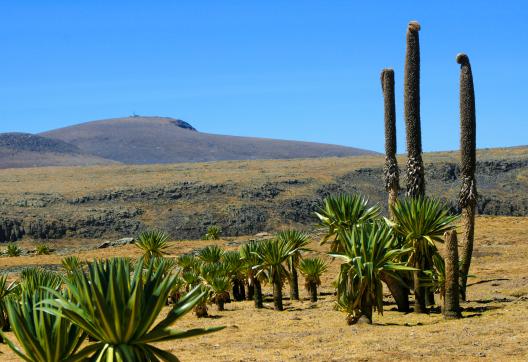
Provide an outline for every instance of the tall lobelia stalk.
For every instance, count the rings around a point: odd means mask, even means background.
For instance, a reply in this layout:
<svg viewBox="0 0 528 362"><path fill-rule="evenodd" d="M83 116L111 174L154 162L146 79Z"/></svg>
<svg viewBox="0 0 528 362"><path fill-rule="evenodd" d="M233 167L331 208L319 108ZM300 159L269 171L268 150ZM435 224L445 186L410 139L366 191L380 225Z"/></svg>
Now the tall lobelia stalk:
<svg viewBox="0 0 528 362"><path fill-rule="evenodd" d="M396 157L397 150L396 131L396 126L394 73L394 69L383 69L381 73L381 83L384 100L385 147L385 162L384 171L386 192L388 192L388 210L390 218L392 219L392 209L398 198L398 193L400 188L399 181L399 169ZM396 302L400 312L405 312L409 311L409 302L408 298L409 290L402 285L398 280L392 278L388 275L382 274L382 278L391 292Z"/></svg>
<svg viewBox="0 0 528 362"><path fill-rule="evenodd" d="M407 191L407 196L416 198L425 196L425 188L424 169L422 157L421 129L420 108L420 57L419 38L420 24L416 21L411 21L408 25L406 36L406 56L404 74L404 113L406 128L406 139L408 156L406 173ZM415 306L414 311L418 313L425 313L426 297L427 289L420 286L420 278L422 275L422 271L415 271L413 274L413 286L415 297Z"/></svg>
<svg viewBox="0 0 528 362"><path fill-rule="evenodd" d="M461 173L462 185L459 197L459 205L461 209L462 216L461 220L462 224L462 250L460 272L462 300L466 301L466 292L467 276L469 272L472 255L474 239L475 215L475 210L477 198L477 191L475 178L476 156L476 126L475 101L473 79L471 67L468 56L462 53L457 55L456 60L461 66L460 79L460 112L461 134Z"/></svg>
<svg viewBox="0 0 528 362"><path fill-rule="evenodd" d="M384 112L385 134L385 164L384 168L385 186L388 193L388 202L389 214L392 219L392 208L398 198L399 186L399 170L396 155L397 150L396 133L395 95L394 92L394 69L383 69L381 75L381 83L384 99Z"/></svg>
<svg viewBox="0 0 528 362"><path fill-rule="evenodd" d="M404 111L406 127L406 135L408 156L407 167L407 196L415 197L424 196L425 191L424 168L422 158L421 129L420 112L420 62L419 33L420 27L419 23L415 21L411 21L408 26L406 37L407 42L405 67L404 76Z"/></svg>

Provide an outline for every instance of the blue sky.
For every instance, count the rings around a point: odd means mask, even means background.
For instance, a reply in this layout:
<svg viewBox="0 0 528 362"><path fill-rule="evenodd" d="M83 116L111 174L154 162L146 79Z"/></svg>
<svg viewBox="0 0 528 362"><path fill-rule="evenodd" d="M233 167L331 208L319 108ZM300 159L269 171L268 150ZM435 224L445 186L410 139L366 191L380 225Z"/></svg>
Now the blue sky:
<svg viewBox="0 0 528 362"><path fill-rule="evenodd" d="M396 76L399 152L405 152L402 97L405 32L408 21L415 19L421 22L422 96L423 143L425 151L458 149L458 85L459 67L455 60L456 53L463 51L470 55L475 79L479 148L528 144L527 88L528 40L528 6L525 1L327 1L198 1L27 1L2 1L0 5L0 132L15 131L37 132L91 120L139 114L168 116L184 119L203 132L327 142L383 151L383 113L379 74L383 67L394 67Z"/></svg>

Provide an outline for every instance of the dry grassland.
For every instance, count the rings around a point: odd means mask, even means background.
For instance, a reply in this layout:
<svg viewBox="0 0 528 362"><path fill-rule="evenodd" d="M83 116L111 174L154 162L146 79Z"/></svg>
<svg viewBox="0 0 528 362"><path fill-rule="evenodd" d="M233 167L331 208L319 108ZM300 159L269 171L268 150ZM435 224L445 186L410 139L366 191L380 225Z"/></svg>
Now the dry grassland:
<svg viewBox="0 0 528 362"><path fill-rule="evenodd" d="M264 310L255 310L251 302L229 303L224 312L216 312L215 306L209 307L213 318L198 319L192 314L187 315L175 325L181 329L211 326L227 326L224 330L210 335L174 342L160 344L164 348L172 351L183 361L312 361L435 360L439 361L458 360L520 361L528 359L528 271L526 264L528 257L528 218L479 217L477 221L476 247L473 261L471 285L468 292L470 301L464 304L464 319L444 322L440 314L433 313L429 315L401 314L393 310L394 306L388 297L384 315L376 315L372 326L347 326L342 313L334 310L331 282L337 274L338 263L334 261L323 281L321 301L312 305L308 300L292 303L285 301L286 311L273 312L270 294ZM24 265L59 264L61 255L0 258L0 268ZM103 258L114 256L139 256L138 250L133 245L121 247L80 252L76 254L84 259ZM171 243L170 255L175 256L206 245L205 241L179 241ZM17 357L4 345L0 345L1 361L15 361ZM314 241L313 248L318 252L324 252L325 248ZM218 241L218 245L225 245L226 241Z"/></svg>

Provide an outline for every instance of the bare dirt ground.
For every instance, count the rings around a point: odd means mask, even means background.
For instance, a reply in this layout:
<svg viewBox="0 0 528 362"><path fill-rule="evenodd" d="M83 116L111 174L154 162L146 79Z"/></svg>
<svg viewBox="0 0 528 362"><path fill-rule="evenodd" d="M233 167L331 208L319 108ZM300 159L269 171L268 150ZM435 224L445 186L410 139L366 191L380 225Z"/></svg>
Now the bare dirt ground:
<svg viewBox="0 0 528 362"><path fill-rule="evenodd" d="M334 303L332 280L336 277L339 263L334 261L324 278L321 290L324 294L318 303L312 304L307 300L292 303L285 301L286 311L273 312L270 295L263 310L254 310L252 302L227 303L225 312L217 312L214 306L209 307L213 318L197 319L191 312L174 326L182 329L212 326L227 326L224 330L210 335L174 342L161 343L162 348L173 351L182 361L339 361L402 360L487 360L528 361L528 321L526 317L528 306L528 218L500 217L479 217L477 221L476 244L471 273L475 275L468 290L469 302L463 304L463 320L443 321L441 314L433 313L428 315L402 314L393 310L394 306L388 297L384 315L374 315L374 325L346 326L344 314L333 309ZM37 256L0 257L0 268L28 265L59 265L62 255ZM86 251L76 253L82 258L88 259L115 256L140 256L133 244L121 247ZM211 243L202 241L179 241L171 243L170 256L174 256ZM6 345L0 345L0 361L16 361L16 357ZM325 248L314 241L313 248L317 252L324 252ZM215 242L225 246L226 240ZM243 241L243 237L230 241ZM287 297L288 286L284 286Z"/></svg>

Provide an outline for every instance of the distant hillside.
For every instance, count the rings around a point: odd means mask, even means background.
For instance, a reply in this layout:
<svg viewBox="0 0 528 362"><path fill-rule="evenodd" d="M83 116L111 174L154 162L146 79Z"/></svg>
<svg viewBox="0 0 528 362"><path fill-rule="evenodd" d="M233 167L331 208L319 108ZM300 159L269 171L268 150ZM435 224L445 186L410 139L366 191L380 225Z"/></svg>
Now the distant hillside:
<svg viewBox="0 0 528 362"><path fill-rule="evenodd" d="M25 133L4 133L0 135L0 168L7 168L45 166L63 166L86 165L96 165L101 164L116 163L115 161L107 160L101 158L84 152L76 146L59 140Z"/></svg>
<svg viewBox="0 0 528 362"><path fill-rule="evenodd" d="M88 238L114 238L137 235L140 230L155 228L164 230L177 239L200 238L210 225L219 225L224 236L249 235L264 231L271 232L291 227L310 230L318 224L314 212L322 206L322 200L330 194L349 193L360 193L367 196L372 204L379 203L386 216L387 194L385 190L383 172L384 156L372 156L294 160L228 161L210 163L188 163L148 165L128 165L56 168L51 171L44 168L0 170L0 242L17 240L25 236L35 239ZM497 215L528 216L528 148L517 148L478 150L476 176L478 192L477 210L480 215ZM457 200L461 185L458 152L424 153L427 195L440 198L458 212ZM406 157L400 156L398 161L402 172L401 186L405 184L403 173Z"/></svg>
<svg viewBox="0 0 528 362"><path fill-rule="evenodd" d="M373 152L356 148L317 143L209 134L199 132L189 124L180 120L162 117L134 117L103 120L90 122L50 131L40 134L43 136L63 141L76 146L84 152L108 159L130 164L197 162L225 160L279 159L325 157L336 156L340 157L369 154Z"/></svg>

